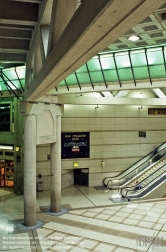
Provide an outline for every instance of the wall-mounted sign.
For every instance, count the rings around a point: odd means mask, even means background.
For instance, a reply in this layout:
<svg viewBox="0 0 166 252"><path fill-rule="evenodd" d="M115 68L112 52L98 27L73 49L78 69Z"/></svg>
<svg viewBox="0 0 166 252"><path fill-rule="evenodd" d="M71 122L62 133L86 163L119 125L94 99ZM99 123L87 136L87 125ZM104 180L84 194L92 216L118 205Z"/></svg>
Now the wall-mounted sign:
<svg viewBox="0 0 166 252"><path fill-rule="evenodd" d="M77 132L75 133L62 133L61 137L62 145L61 143L62 148L61 155L62 159L77 158L89 158L89 132L83 132L79 133Z"/></svg>
<svg viewBox="0 0 166 252"><path fill-rule="evenodd" d="M147 138L146 137L146 132L142 131L139 131L139 137Z"/></svg>
<svg viewBox="0 0 166 252"><path fill-rule="evenodd" d="M166 115L166 108L148 108L148 114L151 115Z"/></svg>
<svg viewBox="0 0 166 252"><path fill-rule="evenodd" d="M10 104L0 104L0 131L2 131L9 132L10 130Z"/></svg>

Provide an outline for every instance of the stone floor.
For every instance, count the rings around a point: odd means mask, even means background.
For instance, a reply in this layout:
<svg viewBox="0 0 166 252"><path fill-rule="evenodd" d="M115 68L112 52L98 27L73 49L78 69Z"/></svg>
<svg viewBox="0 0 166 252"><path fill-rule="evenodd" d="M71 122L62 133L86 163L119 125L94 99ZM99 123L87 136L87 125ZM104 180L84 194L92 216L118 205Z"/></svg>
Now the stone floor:
<svg viewBox="0 0 166 252"><path fill-rule="evenodd" d="M40 229L27 231L17 229L16 224L23 219L23 196L12 193L12 191L0 190L0 251L6 251L33 252L37 251L84 252L89 251L110 252L122 252L143 251L166 252L166 199L156 199L149 201L130 202L119 204L115 204L109 199L112 197L118 197L117 192L111 191L97 190L93 188L72 186L62 190L62 207L66 207L69 210L67 214L59 216L51 216L43 214L43 209L49 206L49 192L37 192L37 219L44 221L45 225Z"/></svg>

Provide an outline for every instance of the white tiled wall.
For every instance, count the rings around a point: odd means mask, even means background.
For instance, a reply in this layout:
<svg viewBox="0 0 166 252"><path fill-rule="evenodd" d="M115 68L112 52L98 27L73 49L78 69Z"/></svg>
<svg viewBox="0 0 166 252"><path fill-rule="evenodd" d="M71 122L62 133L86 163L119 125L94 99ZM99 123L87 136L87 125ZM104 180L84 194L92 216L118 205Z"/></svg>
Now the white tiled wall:
<svg viewBox="0 0 166 252"><path fill-rule="evenodd" d="M64 110L64 114L62 118L62 132L90 132L90 159L80 159L76 160L74 159L62 160L62 188L68 187L74 183L73 172L73 162L78 160L79 168L89 168L89 186L96 186L102 185L103 179L107 176L115 176L133 164L151 151L157 146L166 141L166 115L158 116L160 115L152 116L148 115L148 107L144 107L143 109L138 109L138 106L110 105L100 105L96 110L94 105L65 105ZM49 190L50 180L50 161L47 160L47 154L50 154L50 147L45 145L37 146L37 174L43 174L42 180L37 178L37 182L43 180L43 190ZM139 130L146 131L146 138L139 138ZM102 159L106 165L103 168L101 165Z"/></svg>
<svg viewBox="0 0 166 252"><path fill-rule="evenodd" d="M65 105L64 110L64 114L62 118L62 132L90 132L90 159L81 159L77 160L79 163L79 168L89 168L89 186L102 185L103 178L108 175L115 175L121 172L154 149L154 147L159 145L166 140L166 116L162 115L156 115L154 116L148 115L148 107L144 106L143 109L138 109L138 106L132 105L133 106L125 105L100 105L96 110L94 105ZM74 159L62 160L62 169L72 169ZM146 131L146 138L139 138L139 131ZM105 167L101 167L101 163L102 159L105 163Z"/></svg>

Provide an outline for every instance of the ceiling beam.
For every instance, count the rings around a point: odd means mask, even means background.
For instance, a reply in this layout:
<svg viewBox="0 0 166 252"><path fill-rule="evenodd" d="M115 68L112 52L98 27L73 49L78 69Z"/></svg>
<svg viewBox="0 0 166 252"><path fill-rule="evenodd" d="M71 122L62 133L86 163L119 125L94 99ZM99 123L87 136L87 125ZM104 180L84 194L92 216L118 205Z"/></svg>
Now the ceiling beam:
<svg viewBox="0 0 166 252"><path fill-rule="evenodd" d="M95 104L102 105L134 105L141 106L139 105L146 106L152 106L153 103L153 106L165 106L165 98L159 98L161 99L153 98L125 98L107 97L99 97L95 98L89 97L80 96L78 97L68 96L62 97L64 96L60 96L58 100L59 103L62 104L68 104L91 105L97 105Z"/></svg>
<svg viewBox="0 0 166 252"><path fill-rule="evenodd" d="M12 53L6 53L0 52L0 61L4 61L17 62L21 62L25 63L26 61L26 54Z"/></svg>
<svg viewBox="0 0 166 252"><path fill-rule="evenodd" d="M78 9L65 30L37 76L32 82L25 94L25 100L33 100L37 99L64 79L95 55L117 39L142 20L165 3L165 0L134 0L113 0L115 1L107 0L100 1L92 0L90 1L84 1Z"/></svg>
<svg viewBox="0 0 166 252"><path fill-rule="evenodd" d="M12 29L8 29L0 28L0 37L3 38L11 38L24 39L22 38L27 39L31 39L32 34L31 30L26 30Z"/></svg>
<svg viewBox="0 0 166 252"><path fill-rule="evenodd" d="M0 49L3 49L15 51L21 50L22 51L28 51L29 49L29 40L13 39L7 39L1 38L0 41Z"/></svg>
<svg viewBox="0 0 166 252"><path fill-rule="evenodd" d="M107 83L108 85L106 89L105 84L106 83L99 83L96 85L94 85L94 90L90 84L85 86L81 85L81 90L76 86L69 86L69 90L68 92L67 88L57 86L57 92L55 88L48 91L47 94L48 95L55 95L68 94L79 93L96 92L113 91L130 90L145 89L149 89L153 90L155 88L161 88L166 87L166 81L164 80L160 81L153 81L153 85L152 87L150 82L137 82L137 86L135 86L134 82L130 82L122 83L122 87L119 86L119 83Z"/></svg>
<svg viewBox="0 0 166 252"><path fill-rule="evenodd" d="M157 88L153 88L154 93L159 97L157 98L166 98L165 94L163 93L161 89Z"/></svg>
<svg viewBox="0 0 166 252"><path fill-rule="evenodd" d="M11 23L15 24L16 22L20 22L28 24L29 23L36 23L38 20L38 3L26 2L11 1L1 0L0 11L0 23Z"/></svg>

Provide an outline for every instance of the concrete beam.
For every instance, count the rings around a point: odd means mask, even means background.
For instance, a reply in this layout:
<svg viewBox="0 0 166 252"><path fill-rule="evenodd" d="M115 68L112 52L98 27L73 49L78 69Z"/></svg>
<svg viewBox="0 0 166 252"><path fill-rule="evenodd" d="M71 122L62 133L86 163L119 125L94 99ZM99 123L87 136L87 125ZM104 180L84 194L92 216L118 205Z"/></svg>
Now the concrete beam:
<svg viewBox="0 0 166 252"><path fill-rule="evenodd" d="M12 53L6 53L0 52L0 61L4 61L15 62L24 62L22 63L26 62L26 54Z"/></svg>
<svg viewBox="0 0 166 252"><path fill-rule="evenodd" d="M33 31L34 30L34 26L28 25L24 25L20 24L22 25L18 24L5 24L0 22L0 28L3 29L9 29L24 30L28 30Z"/></svg>
<svg viewBox="0 0 166 252"><path fill-rule="evenodd" d="M97 105L95 104L102 105L134 105L141 106L139 105L146 106L165 106L166 104L166 98L159 98L161 99L155 98L141 98L143 99L137 98L125 98L107 97L98 97L96 98L80 96L78 97L66 97L68 96L63 97L60 96L58 100L59 103L62 104L71 104L76 105L74 104L83 105Z"/></svg>
<svg viewBox="0 0 166 252"><path fill-rule="evenodd" d="M48 49L48 54L51 52L58 40L62 34L64 30L69 22L71 18L74 14L76 10L77 2L77 0L57 0L53 2L52 12L51 19L50 32L49 36Z"/></svg>
<svg viewBox="0 0 166 252"><path fill-rule="evenodd" d="M28 51L29 49L29 40L13 39L3 39L3 37L0 41L0 48L3 49L7 49L15 51L15 50L19 51L17 50Z"/></svg>
<svg viewBox="0 0 166 252"><path fill-rule="evenodd" d="M69 91L64 87L57 87L58 91L57 92L55 88L48 91L47 94L48 95L56 95L67 94L82 93L95 92L112 91L131 90L149 89L153 90L155 88L162 88L166 86L166 84L165 80L160 80L162 81L157 81L153 82L153 86L149 81L145 82L138 82L136 87L134 82L132 82L122 83L122 87L119 86L119 83L107 83L108 85L106 89L105 83L101 83L95 84L94 88L94 90L90 84L85 86L81 85L82 88L81 89L77 86L69 86Z"/></svg>
<svg viewBox="0 0 166 252"><path fill-rule="evenodd" d="M11 1L1 0L0 13L0 20L4 20L2 21L5 22L5 20L13 20L12 22L16 21L33 22L37 22L38 20L38 3L26 2Z"/></svg>
<svg viewBox="0 0 166 252"><path fill-rule="evenodd" d="M31 85L25 94L25 100L35 100L41 96L56 85L70 74L80 67L91 58L99 52L101 51L137 24L158 8L165 3L165 0L134 0L136 1L130 0L106 0L100 1L93 0L89 1L84 1L79 8L78 8L70 22L43 66L37 77L32 81Z"/></svg>
<svg viewBox="0 0 166 252"><path fill-rule="evenodd" d="M5 38L14 38L23 39L21 38L27 39L31 39L32 33L32 31L30 30L24 30L12 29L8 29L0 28L0 37Z"/></svg>

